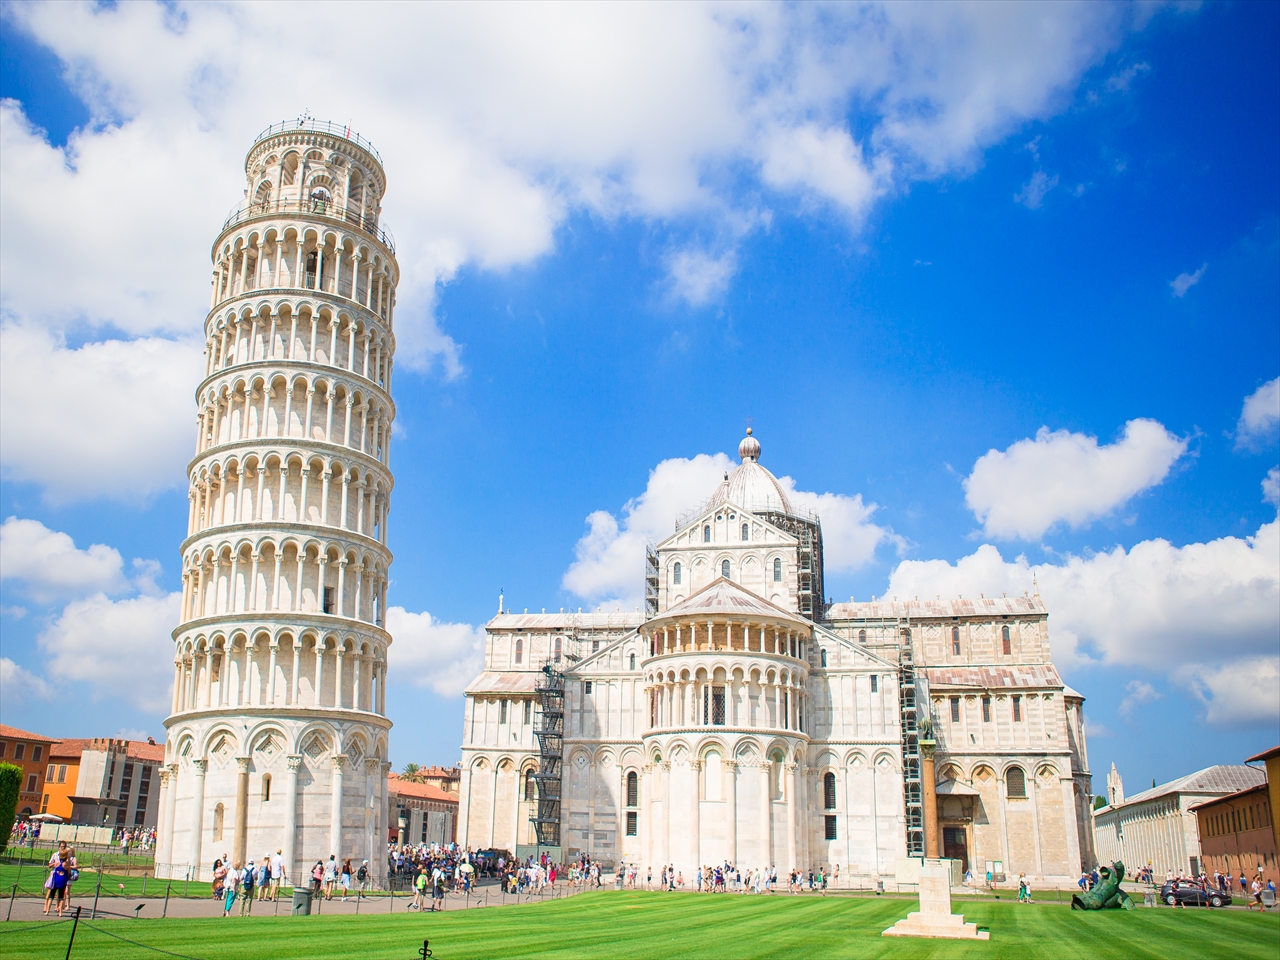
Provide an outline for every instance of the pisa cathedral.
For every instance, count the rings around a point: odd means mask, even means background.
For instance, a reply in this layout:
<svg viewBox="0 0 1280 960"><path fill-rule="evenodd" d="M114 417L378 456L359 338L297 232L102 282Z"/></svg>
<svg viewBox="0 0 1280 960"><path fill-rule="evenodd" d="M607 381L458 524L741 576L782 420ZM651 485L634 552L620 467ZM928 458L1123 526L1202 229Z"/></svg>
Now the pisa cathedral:
<svg viewBox="0 0 1280 960"><path fill-rule="evenodd" d="M1092 800L1084 730L1083 697L1064 684L1051 661L1047 612L1039 597L824 603L821 519L793 506L777 479L760 462L761 446L750 430L738 449L742 463L647 556L645 613L499 613L487 625L484 670L466 689L458 842L476 849L497 847L523 856L537 851L654 868L669 863L691 879L700 864L839 869L842 882L892 878L901 857L957 858L974 873L1026 874L1041 883L1072 882L1094 861L1088 815Z"/></svg>
<svg viewBox="0 0 1280 960"><path fill-rule="evenodd" d="M378 151L347 127L304 119L271 126L254 141L245 160L245 199L228 217L212 246L213 284L206 321L205 377L196 389L198 436L189 469L190 524L181 547L183 586L180 622L174 631L175 675L161 780L156 876L209 879L215 857L243 862L280 851L291 878L303 877L316 860L368 859L380 875L385 865L389 720L384 713L388 634L383 625L388 577L387 518L393 480L387 456L395 410L390 393L395 340L392 329L398 271L392 239L380 219L386 183Z"/></svg>

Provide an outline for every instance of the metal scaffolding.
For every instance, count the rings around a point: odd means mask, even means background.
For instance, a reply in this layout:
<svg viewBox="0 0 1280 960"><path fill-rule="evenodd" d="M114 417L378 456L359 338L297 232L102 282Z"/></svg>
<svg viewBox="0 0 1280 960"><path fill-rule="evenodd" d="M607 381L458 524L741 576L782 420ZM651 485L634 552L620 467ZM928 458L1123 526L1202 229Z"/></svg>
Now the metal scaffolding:
<svg viewBox="0 0 1280 960"><path fill-rule="evenodd" d="M910 627L904 627L900 633L899 660L899 692L904 792L906 819L906 844L908 857L924 856L925 848L923 804L917 717L917 687Z"/></svg>
<svg viewBox="0 0 1280 960"><path fill-rule="evenodd" d="M815 515L804 517L773 512L760 514L768 523L796 537L799 569L797 596L799 613L810 620L819 621L825 617L826 611L821 527Z"/></svg>
<svg viewBox="0 0 1280 960"><path fill-rule="evenodd" d="M578 638L576 634L568 638L568 649L558 656L545 662L542 668L543 680L535 689L540 701L539 717L534 732L539 744L539 767L534 777L538 792L535 814L531 819L534 824L538 847L559 847L561 830L562 769L565 725L565 675L559 668L561 663L572 664L580 659L577 654Z"/></svg>
<svg viewBox="0 0 1280 960"><path fill-rule="evenodd" d="M645 596L645 612L647 619L656 616L659 609L659 565L658 558L655 548L651 545L646 545Z"/></svg>

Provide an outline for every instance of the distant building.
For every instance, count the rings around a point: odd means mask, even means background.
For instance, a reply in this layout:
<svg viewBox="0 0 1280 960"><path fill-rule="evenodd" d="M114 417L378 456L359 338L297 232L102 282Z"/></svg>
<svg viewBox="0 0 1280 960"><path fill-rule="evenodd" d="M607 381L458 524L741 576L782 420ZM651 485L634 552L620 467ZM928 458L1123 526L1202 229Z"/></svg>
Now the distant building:
<svg viewBox="0 0 1280 960"><path fill-rule="evenodd" d="M72 805L70 823L130 829L156 826L159 807L159 773L164 761L164 747L155 743L108 738L95 738L81 743L88 743L82 750L74 794L68 797Z"/></svg>
<svg viewBox="0 0 1280 960"><path fill-rule="evenodd" d="M456 839L458 796L456 789L456 776L454 791L450 792L431 782L420 782L404 779L393 773L388 778L389 820L393 833L387 837L399 843L453 843ZM437 771L448 773L447 768L428 768Z"/></svg>
<svg viewBox="0 0 1280 960"><path fill-rule="evenodd" d="M419 768L411 779L432 785L445 792L458 796L462 769L457 766L447 768L436 766Z"/></svg>
<svg viewBox="0 0 1280 960"><path fill-rule="evenodd" d="M1128 876L1150 864L1157 877L1167 874L1199 874L1203 868L1199 826L1192 808L1202 803L1258 786L1266 780L1262 771L1243 765L1215 765L1126 798L1118 773L1108 779L1108 792L1120 799L1094 811L1094 825L1098 860L1102 863L1123 861Z"/></svg>
<svg viewBox="0 0 1280 960"><path fill-rule="evenodd" d="M16 812L19 819L35 815L41 806L45 774L45 763L50 745L55 741L50 738L9 726L0 725L0 762L6 762L22 767L23 772Z"/></svg>
<svg viewBox="0 0 1280 960"><path fill-rule="evenodd" d="M1274 816L1273 798L1277 785L1272 774L1280 760L1280 746L1249 760L1267 760L1266 780L1260 784L1192 807L1197 819L1202 855L1202 869L1207 873L1222 872L1237 878L1243 873L1250 880L1260 874L1264 880L1280 881L1280 872L1277 868L1277 832Z"/></svg>

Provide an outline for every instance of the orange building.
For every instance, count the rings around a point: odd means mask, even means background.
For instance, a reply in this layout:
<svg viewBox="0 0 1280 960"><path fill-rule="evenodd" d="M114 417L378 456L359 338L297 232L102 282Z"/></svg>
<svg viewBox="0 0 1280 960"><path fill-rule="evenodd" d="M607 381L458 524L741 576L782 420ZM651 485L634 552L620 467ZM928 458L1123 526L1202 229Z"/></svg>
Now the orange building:
<svg viewBox="0 0 1280 960"><path fill-rule="evenodd" d="M1198 804L1192 808L1198 821L1203 871L1207 874L1222 873L1235 878L1232 888L1233 895L1240 894L1238 879L1242 873L1248 881L1261 874L1264 883L1270 879L1280 884L1280 871L1277 864L1277 848L1267 783L1263 784Z"/></svg>
<svg viewBox="0 0 1280 960"><path fill-rule="evenodd" d="M45 773L45 783L40 812L52 814L69 822L73 809L72 796L76 790L83 751L90 747L92 739L63 739L53 743L48 752L48 762Z"/></svg>
<svg viewBox="0 0 1280 960"><path fill-rule="evenodd" d="M26 818L39 812L42 802L48 750L54 739L5 725L0 725L0 761L22 766L23 773L16 813L19 818Z"/></svg>

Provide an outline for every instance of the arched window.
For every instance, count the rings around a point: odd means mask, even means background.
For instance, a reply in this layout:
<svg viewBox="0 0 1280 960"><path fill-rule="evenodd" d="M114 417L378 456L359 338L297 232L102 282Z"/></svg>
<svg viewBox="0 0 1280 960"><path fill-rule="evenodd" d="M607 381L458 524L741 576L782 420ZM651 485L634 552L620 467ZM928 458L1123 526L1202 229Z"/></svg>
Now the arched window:
<svg viewBox="0 0 1280 960"><path fill-rule="evenodd" d="M214 807L213 830L213 839L215 842L223 840L225 809L223 803L219 803Z"/></svg>
<svg viewBox="0 0 1280 960"><path fill-rule="evenodd" d="M682 565L678 560L673 567L673 583L677 585L682 583Z"/></svg>
<svg viewBox="0 0 1280 960"><path fill-rule="evenodd" d="M632 652L629 656L629 669L633 672L636 668L636 654Z"/></svg>
<svg viewBox="0 0 1280 960"><path fill-rule="evenodd" d="M744 522L741 526L741 541L749 541L749 525Z"/></svg>
<svg viewBox="0 0 1280 960"><path fill-rule="evenodd" d="M558 663L561 661L562 649L562 640L560 637L556 637L554 641L554 652L553 656L554 662Z"/></svg>
<svg viewBox="0 0 1280 960"><path fill-rule="evenodd" d="M710 525L704 525L703 532L703 538L705 544L711 542L711 529Z"/></svg>
<svg viewBox="0 0 1280 960"><path fill-rule="evenodd" d="M535 775L533 769L526 770L524 786L524 800L528 801L532 801L536 800L536 784Z"/></svg>
<svg viewBox="0 0 1280 960"><path fill-rule="evenodd" d="M517 664L521 664L523 659L523 647L524 649L523 639L517 638L515 645L515 653L514 662Z"/></svg>
<svg viewBox="0 0 1280 960"><path fill-rule="evenodd" d="M1007 796L1011 798L1026 798L1026 784L1024 771L1020 767L1014 766L1008 769L1006 773Z"/></svg>
<svg viewBox="0 0 1280 960"><path fill-rule="evenodd" d="M827 650L825 649L820 650L821 667L826 668L828 664Z"/></svg>
<svg viewBox="0 0 1280 960"><path fill-rule="evenodd" d="M626 806L630 808L638 807L638 774L634 771L627 773L626 782Z"/></svg>
<svg viewBox="0 0 1280 960"><path fill-rule="evenodd" d="M1002 640L1002 653L1007 656L1011 654L1011 639L1010 630L1008 625L1004 625L1001 632Z"/></svg>
<svg viewBox="0 0 1280 960"><path fill-rule="evenodd" d="M867 641L867 636L866 631L867 630L863 629L858 631L858 642L865 644Z"/></svg>
<svg viewBox="0 0 1280 960"><path fill-rule="evenodd" d="M270 801L271 795L271 774L264 774L262 778L262 799L264 803Z"/></svg>
<svg viewBox="0 0 1280 960"><path fill-rule="evenodd" d="M774 582L781 582L782 578L782 562L780 558L775 558L773 562L773 578Z"/></svg>
<svg viewBox="0 0 1280 960"><path fill-rule="evenodd" d="M960 632L958 626L953 626L951 634L953 655L960 655Z"/></svg>
<svg viewBox="0 0 1280 960"><path fill-rule="evenodd" d="M835 810L837 805L836 796L836 777L833 772L829 772L824 775L823 781L824 803L824 808L828 810Z"/></svg>
<svg viewBox="0 0 1280 960"><path fill-rule="evenodd" d="M725 578L730 578L730 561L726 559L722 562L721 569L721 576Z"/></svg>

